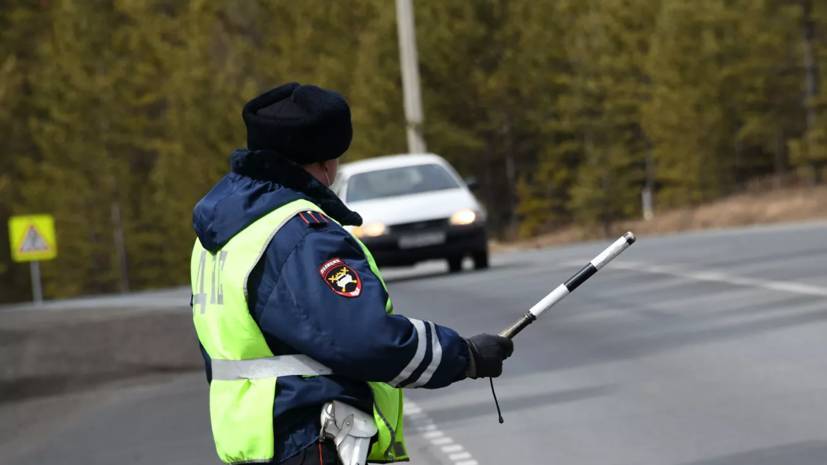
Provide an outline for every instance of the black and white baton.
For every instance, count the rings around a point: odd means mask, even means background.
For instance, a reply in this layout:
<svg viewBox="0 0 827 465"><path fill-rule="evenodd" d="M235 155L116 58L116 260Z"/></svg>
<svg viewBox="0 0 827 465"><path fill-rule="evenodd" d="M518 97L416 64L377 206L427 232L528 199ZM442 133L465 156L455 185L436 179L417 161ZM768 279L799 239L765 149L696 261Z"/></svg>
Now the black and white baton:
<svg viewBox="0 0 827 465"><path fill-rule="evenodd" d="M524 315L511 326L498 334L511 339L540 316L544 312L560 301L635 242L636 238L632 232L627 232L562 284L558 286L535 305Z"/></svg>

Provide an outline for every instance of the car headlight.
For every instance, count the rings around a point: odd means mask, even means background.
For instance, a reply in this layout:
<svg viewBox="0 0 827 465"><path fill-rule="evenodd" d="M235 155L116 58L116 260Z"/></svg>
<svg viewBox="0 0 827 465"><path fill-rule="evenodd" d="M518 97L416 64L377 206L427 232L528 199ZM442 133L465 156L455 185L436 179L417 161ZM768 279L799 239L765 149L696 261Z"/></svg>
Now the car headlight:
<svg viewBox="0 0 827 465"><path fill-rule="evenodd" d="M470 209L463 209L454 213L450 218L450 223L453 225L467 225L471 224L475 222L478 216L476 212Z"/></svg>
<svg viewBox="0 0 827 465"><path fill-rule="evenodd" d="M377 237L383 235L386 231L386 226L381 223L369 223L362 226L353 227L352 232L356 237Z"/></svg>

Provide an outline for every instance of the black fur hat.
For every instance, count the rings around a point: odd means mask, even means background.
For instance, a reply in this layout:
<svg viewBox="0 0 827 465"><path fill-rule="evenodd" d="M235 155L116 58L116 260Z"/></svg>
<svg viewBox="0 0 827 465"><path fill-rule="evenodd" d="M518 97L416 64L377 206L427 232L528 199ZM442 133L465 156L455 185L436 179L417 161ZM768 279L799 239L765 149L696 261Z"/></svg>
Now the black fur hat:
<svg viewBox="0 0 827 465"><path fill-rule="evenodd" d="M249 150L271 150L302 165L333 159L342 155L349 147L352 137L352 130L350 109L345 99L338 93L315 86L296 83L289 83L273 89L249 101L243 108L242 116L247 128L247 144Z"/></svg>

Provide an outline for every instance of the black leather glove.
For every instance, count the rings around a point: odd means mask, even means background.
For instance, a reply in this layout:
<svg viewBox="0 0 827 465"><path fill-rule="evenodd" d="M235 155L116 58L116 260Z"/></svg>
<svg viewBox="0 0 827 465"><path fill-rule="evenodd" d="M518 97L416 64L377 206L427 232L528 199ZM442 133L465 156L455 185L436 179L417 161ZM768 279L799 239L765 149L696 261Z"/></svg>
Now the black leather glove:
<svg viewBox="0 0 827 465"><path fill-rule="evenodd" d="M499 336L487 334L479 334L466 340L471 358L465 375L473 379L484 377L498 377L502 372L503 361L511 355L513 351L513 343L510 339Z"/></svg>

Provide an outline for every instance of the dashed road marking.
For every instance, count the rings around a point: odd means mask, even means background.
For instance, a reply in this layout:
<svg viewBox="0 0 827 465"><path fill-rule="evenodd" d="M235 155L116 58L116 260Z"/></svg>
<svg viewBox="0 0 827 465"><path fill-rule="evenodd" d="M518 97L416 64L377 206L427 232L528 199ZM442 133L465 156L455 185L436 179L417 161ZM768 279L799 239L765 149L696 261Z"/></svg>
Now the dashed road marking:
<svg viewBox="0 0 827 465"><path fill-rule="evenodd" d="M709 270L693 271L674 266L656 265L635 262L621 261L610 264L610 268L657 274L662 274L700 281L717 282L735 285L760 288L768 290L827 297L827 288L794 282L774 280L766 280L729 274L721 271Z"/></svg>
<svg viewBox="0 0 827 465"><path fill-rule="evenodd" d="M421 432L437 430L436 424L430 423L429 424L425 424L413 427L413 431Z"/></svg>
<svg viewBox="0 0 827 465"><path fill-rule="evenodd" d="M438 427L422 408L410 400L406 400L406 415L411 424L410 430L424 439L432 446L438 448L441 453L447 456L448 461L454 465L479 465L470 452L466 450L461 444L455 442L454 439L444 433Z"/></svg>
<svg viewBox="0 0 827 465"><path fill-rule="evenodd" d="M443 446L441 449L443 452L448 453L458 452L462 450L463 450L463 446L459 444L455 444L451 445Z"/></svg>

